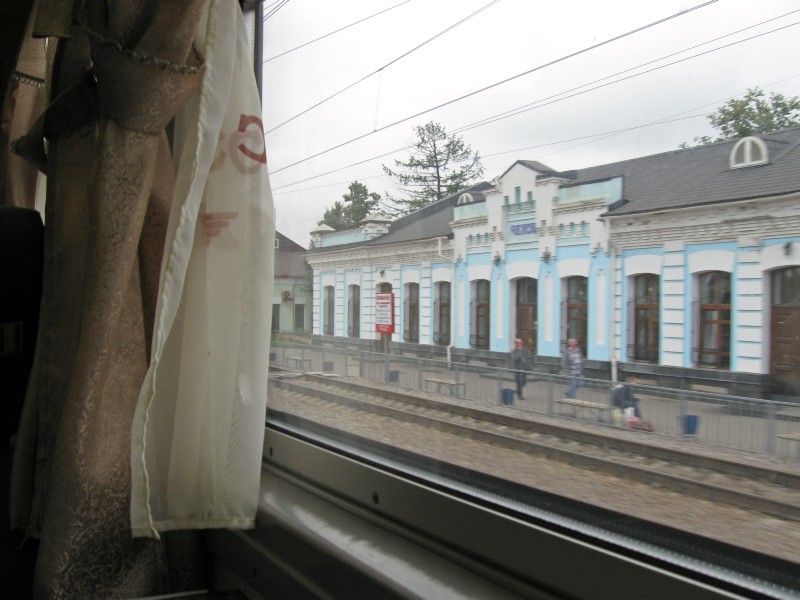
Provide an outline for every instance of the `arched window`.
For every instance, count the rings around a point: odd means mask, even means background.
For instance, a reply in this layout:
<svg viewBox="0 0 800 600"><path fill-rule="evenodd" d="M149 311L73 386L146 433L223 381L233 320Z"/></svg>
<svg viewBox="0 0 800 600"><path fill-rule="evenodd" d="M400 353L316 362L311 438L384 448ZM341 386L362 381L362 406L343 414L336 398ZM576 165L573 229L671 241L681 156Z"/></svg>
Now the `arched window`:
<svg viewBox="0 0 800 600"><path fill-rule="evenodd" d="M698 366L726 369L730 366L731 318L731 299L730 274L726 272L714 271L698 275L699 292L698 301L698 328L697 335L698 345L696 351Z"/></svg>
<svg viewBox="0 0 800 600"><path fill-rule="evenodd" d="M537 280L532 278L524 277L516 280L516 328L515 337L522 340L524 346L530 350L532 354L536 354L536 348L538 321L538 310L537 299L538 295Z"/></svg>
<svg viewBox="0 0 800 600"><path fill-rule="evenodd" d="M588 278L581 276L566 278L565 285L566 298L565 307L565 334L562 341L565 345L567 340L572 338L576 339L585 357L587 353L588 321Z"/></svg>
<svg viewBox="0 0 800 600"><path fill-rule="evenodd" d="M435 284L434 296L434 320L433 343L439 345L449 345L450 341L450 310L451 284L448 282L439 282Z"/></svg>
<svg viewBox="0 0 800 600"><path fill-rule="evenodd" d="M734 146L730 155L730 168L740 168L764 164L768 162L768 150L766 145L760 138L753 136L749 136L738 141Z"/></svg>
<svg viewBox="0 0 800 600"><path fill-rule="evenodd" d="M473 348L482 349L489 349L490 321L490 282L487 280L477 280L472 283L471 318L471 327L470 344Z"/></svg>
<svg viewBox="0 0 800 600"><path fill-rule="evenodd" d="M360 337L360 286L356 285L350 285L348 288L348 336L357 338Z"/></svg>
<svg viewBox="0 0 800 600"><path fill-rule="evenodd" d="M633 297L629 305L631 343L628 346L630 359L649 362L658 362L659 354L659 324L660 302L660 285L659 276L654 274L643 274L632 277L631 281Z"/></svg>
<svg viewBox="0 0 800 600"><path fill-rule="evenodd" d="M323 335L334 335L334 286L325 286L324 291L324 299L323 314L324 318L323 323Z"/></svg>
<svg viewBox="0 0 800 600"><path fill-rule="evenodd" d="M404 341L415 343L419 343L419 284L415 283L410 283L405 285L404 304L404 317L403 321L404 325L403 337Z"/></svg>

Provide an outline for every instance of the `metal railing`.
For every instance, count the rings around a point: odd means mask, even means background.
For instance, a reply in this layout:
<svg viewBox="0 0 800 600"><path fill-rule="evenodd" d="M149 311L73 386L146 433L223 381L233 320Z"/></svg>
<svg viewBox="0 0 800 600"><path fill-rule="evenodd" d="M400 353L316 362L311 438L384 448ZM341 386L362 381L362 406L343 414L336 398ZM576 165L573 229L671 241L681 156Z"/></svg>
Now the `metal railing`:
<svg viewBox="0 0 800 600"><path fill-rule="evenodd" d="M400 386L411 390L468 400L486 408L503 406L503 410L517 410L570 419L591 420L610 427L626 427L612 405L612 391L618 383L605 380L582 378L576 397L589 404L582 406L562 402L570 380L566 375L528 371L522 399L517 396L514 371L485 365L434 360L406 355L386 354L341 348L280 343L273 346L270 356L271 364L314 372L330 373ZM630 387L638 399L641 416L653 425L653 434L691 440L710 445L764 454L800 458L800 440L790 438L800 432L800 404L734 396L723 394L636 384Z"/></svg>

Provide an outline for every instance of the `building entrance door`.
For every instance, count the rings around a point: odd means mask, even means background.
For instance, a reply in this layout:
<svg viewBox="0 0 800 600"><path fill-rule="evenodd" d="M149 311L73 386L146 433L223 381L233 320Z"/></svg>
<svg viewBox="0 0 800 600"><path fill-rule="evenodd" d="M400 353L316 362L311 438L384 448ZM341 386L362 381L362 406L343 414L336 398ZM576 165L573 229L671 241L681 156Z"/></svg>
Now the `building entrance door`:
<svg viewBox="0 0 800 600"><path fill-rule="evenodd" d="M800 397L800 267L790 267L775 271L772 275L771 340L770 366L771 386L771 393L775 395Z"/></svg>

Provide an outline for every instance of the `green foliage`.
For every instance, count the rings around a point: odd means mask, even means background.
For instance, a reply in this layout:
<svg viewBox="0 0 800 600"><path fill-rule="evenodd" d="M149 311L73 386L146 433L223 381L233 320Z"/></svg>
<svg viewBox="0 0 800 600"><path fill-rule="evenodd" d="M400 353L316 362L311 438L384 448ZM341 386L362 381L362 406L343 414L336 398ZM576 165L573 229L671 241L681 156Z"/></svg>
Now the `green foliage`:
<svg viewBox="0 0 800 600"><path fill-rule="evenodd" d="M730 100L708 117L711 124L721 134L717 137L705 136L693 138L696 144L701 145L741 138L751 135L779 130L800 124L800 97L787 98L783 95L773 93L767 98L759 87L748 90L742 98ZM681 147L688 147L685 142Z"/></svg>
<svg viewBox="0 0 800 600"><path fill-rule="evenodd" d="M387 193L386 198L394 204L394 208L386 210L392 217L407 214L468 187L478 178L482 176L484 171L478 152L474 152L458 135L448 135L442 124L430 122L423 126L417 126L414 131L417 137L413 152L406 161L394 160L395 170L383 165L384 172L394 179L396 185L403 189L404 198L393 198Z"/></svg>
<svg viewBox="0 0 800 600"><path fill-rule="evenodd" d="M357 181L353 181L348 188L350 192L343 195L343 201L336 201L332 207L326 209L322 220L316 224L320 225L325 224L336 230L348 229L358 227L361 221L379 208L381 197L379 193L369 192L365 185Z"/></svg>

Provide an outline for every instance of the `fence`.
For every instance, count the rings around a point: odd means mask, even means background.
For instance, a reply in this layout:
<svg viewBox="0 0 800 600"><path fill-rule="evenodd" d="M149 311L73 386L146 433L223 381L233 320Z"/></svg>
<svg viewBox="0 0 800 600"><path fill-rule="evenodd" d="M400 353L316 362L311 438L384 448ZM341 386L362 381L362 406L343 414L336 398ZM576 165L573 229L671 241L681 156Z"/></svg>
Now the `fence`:
<svg viewBox="0 0 800 600"><path fill-rule="evenodd" d="M471 401L486 407L505 404L514 409L565 418L592 420L610 426L620 426L619 418L612 406L611 393L616 383L605 380L582 379L577 394L577 402L566 401L564 397L570 380L564 375L536 372L528 373L522 399L517 398L514 371L472 363L460 363L337 348L305 345L281 344L273 346L270 356L271 364L309 371L338 374ZM791 403L637 384L631 386L643 417L652 423L655 434L699 441L706 444L764 454L800 457L800 405Z"/></svg>

